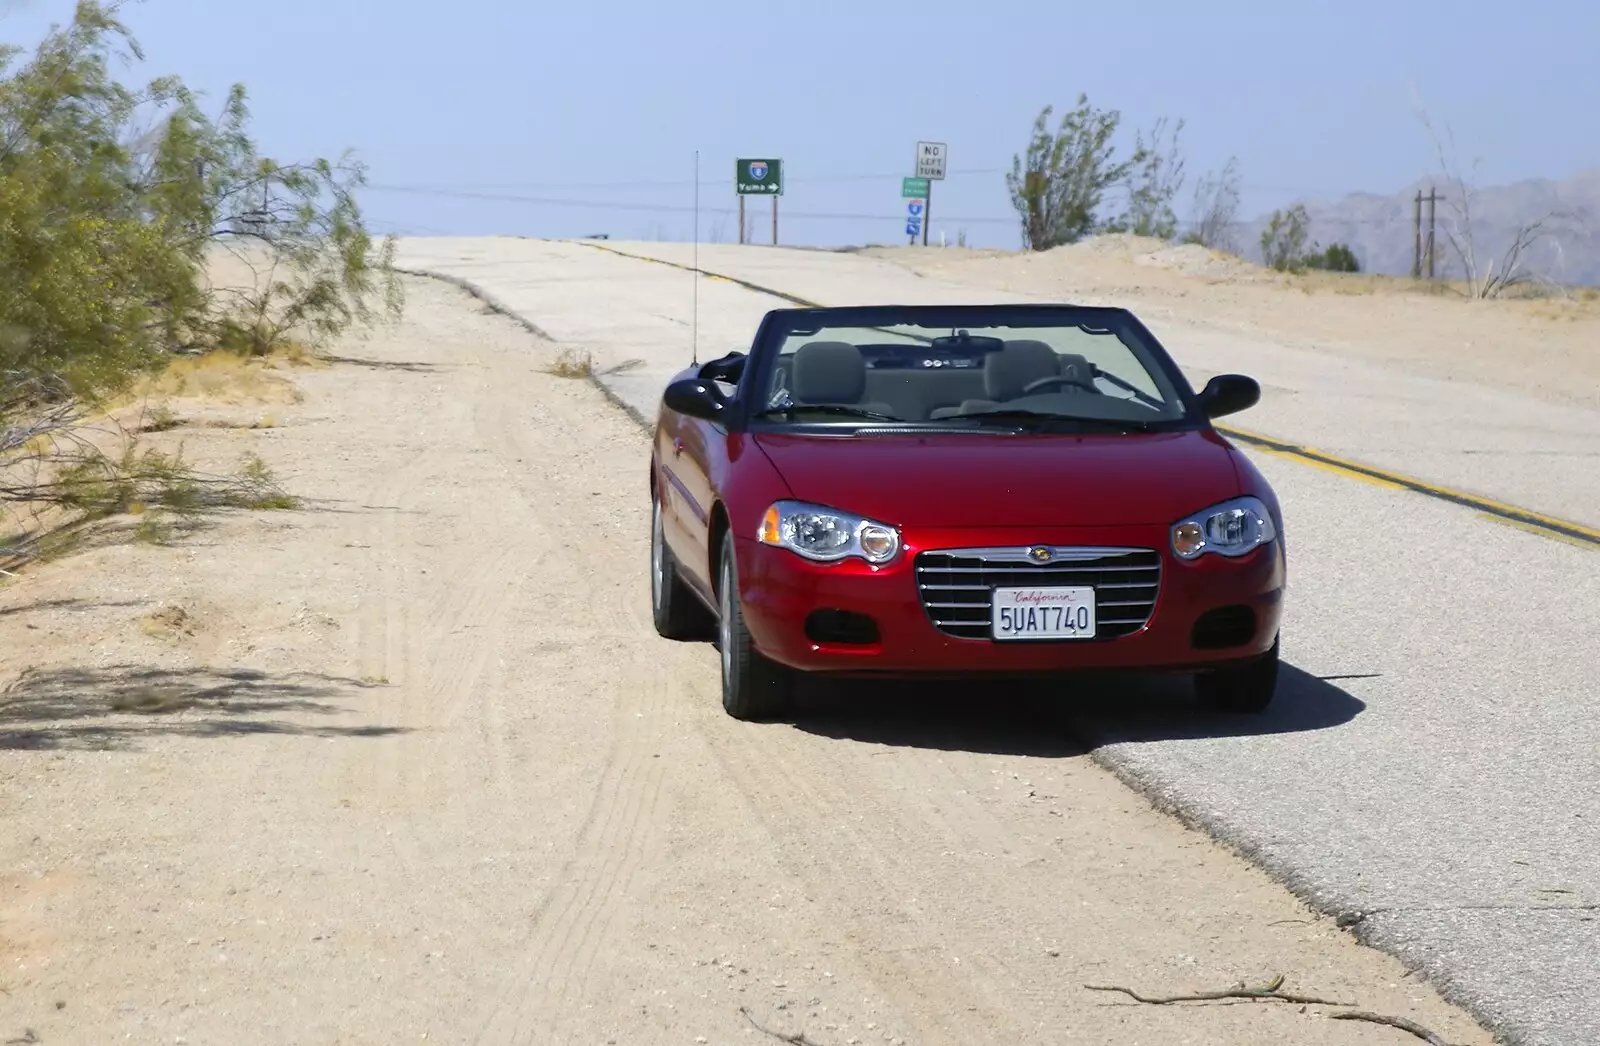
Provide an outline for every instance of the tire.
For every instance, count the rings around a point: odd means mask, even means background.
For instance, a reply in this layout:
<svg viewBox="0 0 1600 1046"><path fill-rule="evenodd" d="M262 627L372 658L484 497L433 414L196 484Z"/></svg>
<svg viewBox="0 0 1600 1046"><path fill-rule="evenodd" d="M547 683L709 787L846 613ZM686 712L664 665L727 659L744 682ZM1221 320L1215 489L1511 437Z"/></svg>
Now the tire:
<svg viewBox="0 0 1600 1046"><path fill-rule="evenodd" d="M1194 679L1195 692L1202 704L1217 711L1241 714L1258 714L1266 710L1274 698L1279 674L1279 640L1276 636L1269 652L1256 662L1241 667L1217 670L1197 674Z"/></svg>
<svg viewBox="0 0 1600 1046"><path fill-rule="evenodd" d="M705 637L710 631L711 615L678 574L675 558L664 540L661 503L658 496L652 496L651 574L652 605L654 625L658 634L668 639L685 640Z"/></svg>
<svg viewBox="0 0 1600 1046"><path fill-rule="evenodd" d="M739 720L752 721L772 719L790 708L793 681L790 670L763 657L753 646L744 621L739 593L733 534L724 535L720 550L718 596L720 608L718 627L718 646L721 657L723 707L728 714Z"/></svg>

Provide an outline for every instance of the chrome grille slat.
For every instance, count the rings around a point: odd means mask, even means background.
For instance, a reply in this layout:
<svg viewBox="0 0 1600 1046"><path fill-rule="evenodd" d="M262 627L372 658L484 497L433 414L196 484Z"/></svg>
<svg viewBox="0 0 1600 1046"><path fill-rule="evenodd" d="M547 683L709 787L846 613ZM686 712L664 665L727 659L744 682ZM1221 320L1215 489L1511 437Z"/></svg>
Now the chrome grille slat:
<svg viewBox="0 0 1600 1046"><path fill-rule="evenodd" d="M1109 569L1130 574L1151 574L1160 573L1160 566L1125 566L1121 565L1103 566L1086 566L1076 562L1071 566L1030 566L1025 563L990 563L983 568L998 574L1039 574L1044 577L1053 574L1098 574ZM929 574L970 574L979 569L974 566L924 566L923 571Z"/></svg>
<svg viewBox="0 0 1600 1046"><path fill-rule="evenodd" d="M966 585L918 585L923 591L986 591L993 585L989 584L968 584ZM1095 586L1098 590L1117 589L1115 590L1153 588L1159 587L1156 580L1146 582L1114 583L1099 584Z"/></svg>
<svg viewBox="0 0 1600 1046"><path fill-rule="evenodd" d="M1159 593L1162 563L1158 552L1151 549L1084 547L1053 547L1054 562L1039 565L1028 558L1029 545L974 549L935 550L918 553L915 562L916 579L924 608L934 626L950 636L972 639L990 639L991 590L996 586L1077 584L1090 585L1096 590L1097 640L1111 640L1134 633L1147 624Z"/></svg>

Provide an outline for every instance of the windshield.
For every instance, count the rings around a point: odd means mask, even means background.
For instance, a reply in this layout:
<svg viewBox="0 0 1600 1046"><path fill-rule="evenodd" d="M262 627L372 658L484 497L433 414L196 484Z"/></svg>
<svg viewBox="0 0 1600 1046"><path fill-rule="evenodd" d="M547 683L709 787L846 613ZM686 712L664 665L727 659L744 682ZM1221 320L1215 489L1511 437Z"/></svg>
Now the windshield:
<svg viewBox="0 0 1600 1046"><path fill-rule="evenodd" d="M772 329L761 363L750 371L751 413L764 424L871 424L898 423L979 428L994 425L1101 431L1137 431L1184 421L1188 418L1175 368L1143 329L1122 310L988 306L967 308L902 309L885 324L847 325L853 316L831 325L826 311Z"/></svg>

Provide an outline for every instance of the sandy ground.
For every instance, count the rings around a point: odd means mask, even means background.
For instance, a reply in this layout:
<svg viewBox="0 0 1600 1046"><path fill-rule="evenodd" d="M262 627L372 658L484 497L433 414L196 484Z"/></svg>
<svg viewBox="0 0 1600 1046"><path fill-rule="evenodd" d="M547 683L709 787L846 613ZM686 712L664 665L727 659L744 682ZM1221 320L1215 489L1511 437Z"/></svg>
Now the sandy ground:
<svg viewBox="0 0 1600 1046"><path fill-rule="evenodd" d="M890 699L854 694L847 709L821 702L795 724L741 725L720 712L713 650L658 640L648 624L646 438L590 384L545 373L558 350L439 283L409 281L410 317L397 329L341 350L348 362L294 373L302 402L272 402L273 427L173 429L199 465L256 450L307 503L303 510L237 515L171 546L115 542L27 571L0 592L0 1036L33 1043L723 1043L772 1041L746 1019L820 1043L1396 1043L1395 1029L1325 1019L1330 1008L1277 1003L1155 1007L1084 989L1085 982L1175 993L1288 976L1286 988L1422 1021L1455 1043L1487 1043L1488 1036L1389 960L1309 912L1259 871L1148 807L1023 701L967 706L947 694L920 695L915 717ZM211 409L249 425L264 407L247 399Z"/></svg>
<svg viewBox="0 0 1600 1046"><path fill-rule="evenodd" d="M1245 334L1262 335L1286 345L1318 349L1428 377L1472 382L1541 397L1553 403L1600 409L1600 306L1591 292L1569 299L1467 301L1457 293L1428 293L1393 278L1337 274L1280 275L1194 245L1174 246L1127 236L1111 236L1037 253L898 247L869 248L860 253L897 262L921 274L978 288L997 289L1053 300L1111 298L1141 313Z"/></svg>

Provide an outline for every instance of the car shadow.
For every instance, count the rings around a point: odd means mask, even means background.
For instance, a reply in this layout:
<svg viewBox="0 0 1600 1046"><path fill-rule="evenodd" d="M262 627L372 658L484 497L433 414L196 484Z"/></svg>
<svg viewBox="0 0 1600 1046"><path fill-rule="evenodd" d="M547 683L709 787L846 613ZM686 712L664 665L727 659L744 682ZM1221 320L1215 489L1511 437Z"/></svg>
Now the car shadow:
<svg viewBox="0 0 1600 1046"><path fill-rule="evenodd" d="M1331 681L1349 676L1318 677L1285 662L1281 666L1277 693L1270 707L1258 716L1207 711L1196 702L1187 677L1160 675L966 683L810 679L804 683L788 722L804 731L829 738L890 746L1044 757L1076 756L1108 744L1303 733L1335 728L1355 719L1367 706Z"/></svg>

